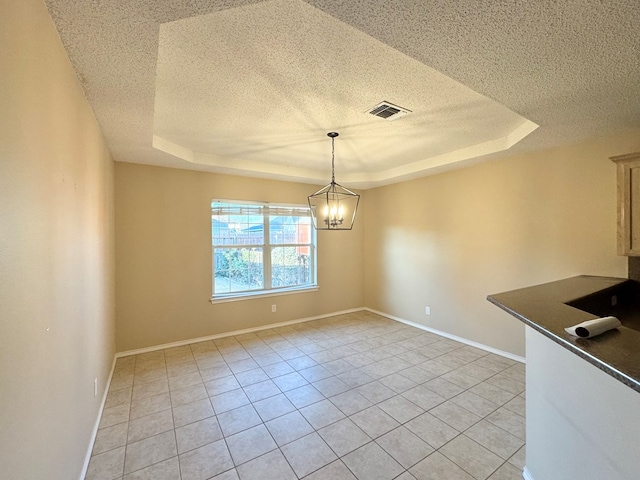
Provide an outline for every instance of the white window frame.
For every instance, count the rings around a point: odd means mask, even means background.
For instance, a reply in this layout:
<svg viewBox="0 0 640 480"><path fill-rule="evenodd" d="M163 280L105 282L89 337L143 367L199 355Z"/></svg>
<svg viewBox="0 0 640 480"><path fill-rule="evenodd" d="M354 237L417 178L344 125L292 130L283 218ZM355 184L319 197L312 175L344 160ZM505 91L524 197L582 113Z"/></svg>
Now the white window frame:
<svg viewBox="0 0 640 480"><path fill-rule="evenodd" d="M211 303L215 303L241 300L253 297L261 297L299 293L313 291L318 289L317 278L317 234L312 221L310 223L310 236L309 243L282 243L271 244L270 218L274 211L289 209L296 211L308 211L310 221L311 215L308 205L284 204L252 201L219 199L212 199L211 204L211 210L212 214L210 227L211 231L212 263ZM263 288L258 290L251 290L215 294L215 255L216 249L231 248L246 248L252 246L262 248L263 282ZM214 206L216 202L228 204L240 207L255 207L262 210L263 222L263 244L236 244L214 245L213 240L213 222ZM303 285L276 287L272 287L272 274L271 257L273 248L290 247L302 247L310 247L309 262L311 283ZM256 215L261 214L256 211Z"/></svg>

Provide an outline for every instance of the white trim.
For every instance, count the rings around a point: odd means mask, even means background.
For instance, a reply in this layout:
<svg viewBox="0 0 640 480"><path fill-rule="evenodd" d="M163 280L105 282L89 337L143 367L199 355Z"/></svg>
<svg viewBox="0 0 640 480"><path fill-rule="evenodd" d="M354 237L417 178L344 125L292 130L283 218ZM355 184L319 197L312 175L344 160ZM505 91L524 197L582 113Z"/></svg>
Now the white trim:
<svg viewBox="0 0 640 480"><path fill-rule="evenodd" d="M476 342L439 330L417 323L410 321L379 311L366 307L363 309L410 326L436 334L452 340L454 340L495 354L522 363L526 363L526 358L504 351Z"/></svg>
<svg viewBox="0 0 640 480"><path fill-rule="evenodd" d="M249 201L212 198L211 203L212 227L215 216L224 217L236 216L240 213L262 218L262 242L249 245L242 243L228 243L216 244L212 229L212 266L213 270L211 303L240 300L258 296L282 293L297 293L304 290L317 290L317 235L315 229L311 228L312 215L310 206L306 204L282 204L253 200ZM263 253L261 262L263 278L263 284L261 289L215 294L216 272L216 250L243 249L248 246L261 249ZM272 257L274 250L283 247L291 247L308 248L313 254L309 256L309 264L312 281L304 285L295 285L283 288L273 286L273 275ZM310 237L307 242L289 243L271 243L271 216L289 216L309 219ZM227 217L227 226L231 220ZM226 241L233 241L229 237ZM221 224L221 220L216 220Z"/></svg>
<svg viewBox="0 0 640 480"><path fill-rule="evenodd" d="M90 440L89 445L79 479L80 480L84 480L86 475L94 445L98 431L99 426L102 416L106 401L116 364L117 354L113 358L111 370L103 393L102 399L97 418L93 428Z"/></svg>
<svg viewBox="0 0 640 480"><path fill-rule="evenodd" d="M522 476L525 480L534 480L534 478L525 465Z"/></svg>
<svg viewBox="0 0 640 480"><path fill-rule="evenodd" d="M364 310L377 314L398 322L466 344L513 360L522 363L526 363L526 358L476 342L407 320L373 309L366 307L359 307L325 314L255 327L189 339L158 345L115 353L115 358L119 358L139 354L211 340L285 326L326 318L333 316L351 313Z"/></svg>
<svg viewBox="0 0 640 480"><path fill-rule="evenodd" d="M209 301L213 304L237 301L260 298L295 294L312 292L320 290L318 285L313 285L311 286L283 289L260 290L259 292L242 293L236 294L230 294L227 296L212 297Z"/></svg>
<svg viewBox="0 0 640 480"><path fill-rule="evenodd" d="M275 323L266 325L212 335L200 337L174 342L116 353L115 358L119 358L134 355L175 347L186 345L199 342L211 340L248 333L301 323L314 320L366 310L364 307L359 307L325 314L288 321Z"/></svg>

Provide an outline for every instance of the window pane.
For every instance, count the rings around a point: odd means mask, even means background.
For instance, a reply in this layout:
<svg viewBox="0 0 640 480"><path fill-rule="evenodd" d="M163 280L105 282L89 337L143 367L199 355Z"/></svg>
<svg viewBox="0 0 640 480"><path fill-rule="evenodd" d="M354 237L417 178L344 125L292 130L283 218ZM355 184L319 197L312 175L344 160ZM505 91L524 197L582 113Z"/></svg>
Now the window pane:
<svg viewBox="0 0 640 480"><path fill-rule="evenodd" d="M303 247L276 247L272 249L271 257L272 267L272 288L306 285L311 283L310 254L308 245Z"/></svg>
<svg viewBox="0 0 640 480"><path fill-rule="evenodd" d="M293 216L270 216L270 243L275 245L280 244L307 244L311 243L311 218L307 216L303 217Z"/></svg>
<svg viewBox="0 0 640 480"><path fill-rule="evenodd" d="M264 218L262 214L263 207L254 205L240 205L228 204L220 202L212 202L212 235L213 245L264 245Z"/></svg>
<svg viewBox="0 0 640 480"><path fill-rule="evenodd" d="M263 252L262 248L216 248L214 251L214 294L239 292L264 289L264 285L262 261L263 259Z"/></svg>

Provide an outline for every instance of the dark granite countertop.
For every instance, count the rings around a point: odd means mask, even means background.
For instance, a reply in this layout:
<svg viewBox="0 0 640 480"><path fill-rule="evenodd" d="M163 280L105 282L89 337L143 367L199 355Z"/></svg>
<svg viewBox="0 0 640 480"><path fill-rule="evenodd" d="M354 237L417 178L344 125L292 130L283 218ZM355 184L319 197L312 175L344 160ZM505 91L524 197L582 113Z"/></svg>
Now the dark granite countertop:
<svg viewBox="0 0 640 480"><path fill-rule="evenodd" d="M565 348L575 353L597 367L640 393L640 330L638 322L640 315L640 284L632 280L620 278L588 276L579 276L571 278L488 296L488 300ZM574 337L565 332L564 328L605 315L616 315L624 326L590 339ZM630 308L626 302L637 302L637 306ZM626 299L615 306L610 305L617 302L619 297Z"/></svg>

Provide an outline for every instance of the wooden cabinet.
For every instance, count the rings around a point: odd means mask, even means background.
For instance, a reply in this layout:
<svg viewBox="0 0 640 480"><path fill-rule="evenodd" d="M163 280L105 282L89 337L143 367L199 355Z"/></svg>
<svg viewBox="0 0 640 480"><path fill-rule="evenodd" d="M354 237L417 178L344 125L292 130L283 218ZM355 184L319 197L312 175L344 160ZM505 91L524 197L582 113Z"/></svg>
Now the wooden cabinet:
<svg viewBox="0 0 640 480"><path fill-rule="evenodd" d="M618 207L618 227L617 242L619 255L634 256L640 256L640 152L612 157L612 161L617 164L617 185Z"/></svg>

